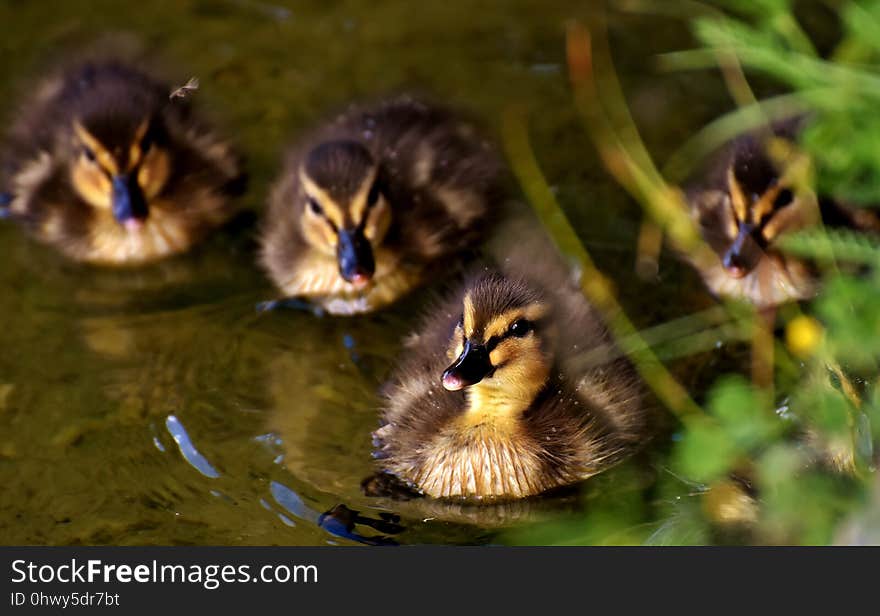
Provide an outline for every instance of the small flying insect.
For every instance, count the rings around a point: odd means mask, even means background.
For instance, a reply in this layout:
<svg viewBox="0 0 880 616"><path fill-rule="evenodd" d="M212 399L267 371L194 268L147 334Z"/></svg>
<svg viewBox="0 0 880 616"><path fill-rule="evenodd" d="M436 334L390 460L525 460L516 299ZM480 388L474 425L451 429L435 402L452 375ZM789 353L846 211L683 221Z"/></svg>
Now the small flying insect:
<svg viewBox="0 0 880 616"><path fill-rule="evenodd" d="M191 95L192 92L198 90L199 86L199 81L197 77L191 77L185 84L173 90L169 95L169 100L173 100L177 98L183 99Z"/></svg>

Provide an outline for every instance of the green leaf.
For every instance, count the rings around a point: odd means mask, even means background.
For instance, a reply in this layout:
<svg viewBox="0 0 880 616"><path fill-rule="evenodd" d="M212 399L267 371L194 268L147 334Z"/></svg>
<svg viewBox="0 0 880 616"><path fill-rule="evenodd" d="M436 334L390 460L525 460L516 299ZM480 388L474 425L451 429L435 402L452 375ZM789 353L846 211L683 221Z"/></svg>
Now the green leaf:
<svg viewBox="0 0 880 616"><path fill-rule="evenodd" d="M858 491L851 488L855 485L840 476L831 476L804 468L806 462L793 446L777 445L766 453L758 462L758 475L762 490L762 530L769 541L776 543L825 544L830 541L837 521L842 513L852 508L857 503Z"/></svg>
<svg viewBox="0 0 880 616"><path fill-rule="evenodd" d="M761 486L770 489L778 485L792 480L796 473L804 466L805 462L803 455L797 448L791 445L780 443L769 448L757 461L758 476Z"/></svg>
<svg viewBox="0 0 880 616"><path fill-rule="evenodd" d="M822 390L809 390L809 400L802 400L803 404L799 406L807 411L807 415L815 427L824 432L831 434L839 434L850 431L850 421L851 405L841 392L826 387Z"/></svg>
<svg viewBox="0 0 880 616"><path fill-rule="evenodd" d="M745 15L750 15L756 18L765 18L771 15L782 13L789 13L791 9L791 0L719 0L719 4L731 10L736 11Z"/></svg>
<svg viewBox="0 0 880 616"><path fill-rule="evenodd" d="M834 229L810 228L781 237L778 244L784 251L797 256L809 258L824 262L836 262L840 261L867 265L880 264L880 242L877 237L856 231L844 229Z"/></svg>
<svg viewBox="0 0 880 616"><path fill-rule="evenodd" d="M877 145L876 136L880 130L880 119L875 112L876 101L868 102L861 99L857 80L838 94L816 102L816 107L822 111L801 136L801 143L816 160L818 173L818 187L821 194L832 194L840 198L857 203L869 204L880 201L880 149Z"/></svg>
<svg viewBox="0 0 880 616"><path fill-rule="evenodd" d="M701 418L697 421L693 421L675 449L675 465L684 476L695 481L707 483L724 476L734 467L740 453L735 443L720 424L709 419Z"/></svg>
<svg viewBox="0 0 880 616"><path fill-rule="evenodd" d="M747 451L767 441L780 431L781 425L763 395L742 377L737 375L725 377L717 383L710 393L708 405L710 413L717 417L722 428L738 450Z"/></svg>
<svg viewBox="0 0 880 616"><path fill-rule="evenodd" d="M847 3L842 11L841 18L847 35L860 42L872 47L880 52L880 3L876 0L859 0Z"/></svg>
<svg viewBox="0 0 880 616"><path fill-rule="evenodd" d="M880 442L880 388L875 385L867 399L864 408L864 413L866 417L864 421L869 429L871 438L876 442Z"/></svg>
<svg viewBox="0 0 880 616"><path fill-rule="evenodd" d="M817 301L817 312L827 328L826 343L833 355L841 362L856 370L871 370L876 368L875 363L880 351L880 287L877 280L865 277L836 276L827 281L823 293Z"/></svg>

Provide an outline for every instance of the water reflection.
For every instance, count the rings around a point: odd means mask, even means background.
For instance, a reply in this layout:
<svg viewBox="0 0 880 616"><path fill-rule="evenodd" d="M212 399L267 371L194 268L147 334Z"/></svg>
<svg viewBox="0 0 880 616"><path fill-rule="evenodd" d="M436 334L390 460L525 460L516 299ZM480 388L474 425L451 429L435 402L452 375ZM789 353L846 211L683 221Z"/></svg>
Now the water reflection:
<svg viewBox="0 0 880 616"><path fill-rule="evenodd" d="M414 493L389 475L379 473L367 477L362 483L362 487L372 506L396 512L400 517L413 523L435 521L460 524L477 528L497 530L529 524L533 524L580 510L583 506L580 496L581 486L570 486L536 497L517 500L479 501L451 500L440 500L424 497Z"/></svg>
<svg viewBox="0 0 880 616"><path fill-rule="evenodd" d="M341 504L334 507L329 511L321 515L318 521L319 526L336 536L375 546L383 545L387 546L399 544L395 540L385 535L400 533L405 529L398 523L400 518L395 514L386 512L380 513L377 519L362 515L357 511L351 509ZM365 536L355 530L358 525L365 526L386 534Z"/></svg>
<svg viewBox="0 0 880 616"><path fill-rule="evenodd" d="M274 481L270 485L270 490L276 502L297 518L317 524L320 516L317 512L305 505L299 495L286 486L278 482Z"/></svg>
<svg viewBox="0 0 880 616"><path fill-rule="evenodd" d="M366 526L386 534L394 534L402 532L404 528L398 524L399 518L391 513L380 513L378 519L364 516L342 504L338 504L323 514L319 514L305 504L299 495L285 485L272 481L270 488L272 495L277 503L297 518L311 523L324 530L333 536L369 545L397 545L396 541L384 535L364 535L356 530L357 525ZM278 517L287 525L296 525L288 518L279 512Z"/></svg>
<svg viewBox="0 0 880 616"><path fill-rule="evenodd" d="M188 463L205 476L211 478L217 478L221 475L200 452L196 449L181 422L173 415L169 415L165 424L168 431L178 446L180 453Z"/></svg>

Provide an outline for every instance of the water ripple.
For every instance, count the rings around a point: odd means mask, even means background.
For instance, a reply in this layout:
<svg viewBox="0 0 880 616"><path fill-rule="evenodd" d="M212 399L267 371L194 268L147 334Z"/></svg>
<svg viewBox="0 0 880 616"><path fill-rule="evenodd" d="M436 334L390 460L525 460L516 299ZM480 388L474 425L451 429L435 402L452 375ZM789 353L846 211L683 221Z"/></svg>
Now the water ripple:
<svg viewBox="0 0 880 616"><path fill-rule="evenodd" d="M188 463L205 476L211 478L219 478L220 474L202 454L196 449L184 427L177 417L173 415L169 415L166 420L166 427L174 440L177 444L181 454Z"/></svg>

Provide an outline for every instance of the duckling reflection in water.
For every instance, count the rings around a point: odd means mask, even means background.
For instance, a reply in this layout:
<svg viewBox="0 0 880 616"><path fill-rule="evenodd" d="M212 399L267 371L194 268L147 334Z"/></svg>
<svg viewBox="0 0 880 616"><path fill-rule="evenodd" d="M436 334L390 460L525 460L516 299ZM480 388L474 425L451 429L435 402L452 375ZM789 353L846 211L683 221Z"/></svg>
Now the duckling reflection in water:
<svg viewBox="0 0 880 616"><path fill-rule="evenodd" d="M325 127L290 153L271 194L262 237L262 263L271 278L286 297L308 299L334 314L351 314L371 311L391 303L419 284L431 269L449 268L456 256L469 247L481 236L491 205L498 199L501 164L493 150L470 126L449 111L401 97L369 108L353 109Z"/></svg>
<svg viewBox="0 0 880 616"><path fill-rule="evenodd" d="M320 515L317 521L318 526L335 536L348 539L369 545L398 545L397 541L388 536L403 532L405 528L399 524L400 518L396 514L380 512L376 518L362 515L359 511L353 510L343 504L338 504L326 512ZM379 531L383 535L365 535L357 531L358 524Z"/></svg>
<svg viewBox="0 0 880 616"><path fill-rule="evenodd" d="M242 188L242 176L237 159L227 144L215 136L194 117L188 99L169 99L169 87L136 67L118 62L87 62L62 69L38 85L11 125L0 161L0 191L6 194L8 216L21 223L32 236L75 260L104 265L128 265L149 262L187 250L211 230L227 221L233 213L228 197Z"/></svg>
<svg viewBox="0 0 880 616"><path fill-rule="evenodd" d="M880 222L874 214L825 199L820 200L792 185L768 153L771 138L780 143L791 142L797 134L797 122L777 125L765 134L757 133L740 137L725 148L699 180L692 183L687 192L692 215L704 239L718 256L718 260L707 264L695 264L709 290L716 296L749 301L760 309L771 308L788 302L809 299L817 293L817 271L811 263L779 251L779 239L789 233L822 224L880 232Z"/></svg>
<svg viewBox="0 0 880 616"><path fill-rule="evenodd" d="M382 469L418 492L435 498L506 499L526 497L580 481L602 471L636 448L647 429L641 389L629 363L620 359L576 369L581 353L608 342L608 335L575 284L541 276L542 283L518 277L515 273L484 270L475 274L449 302L430 315L422 330L406 341L407 353L385 389L384 425L374 433L375 456L381 460Z"/></svg>

